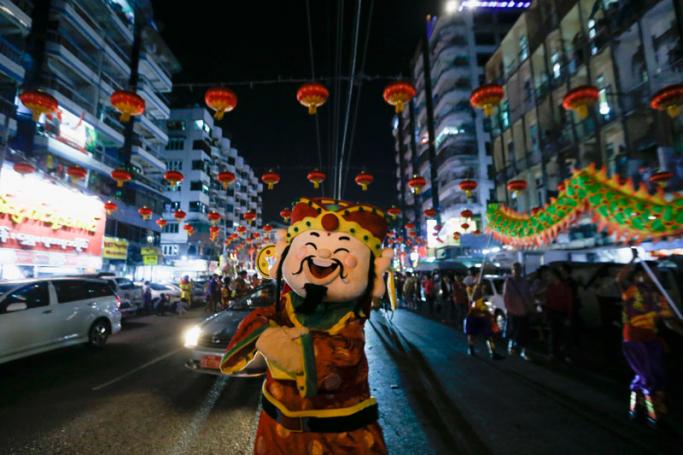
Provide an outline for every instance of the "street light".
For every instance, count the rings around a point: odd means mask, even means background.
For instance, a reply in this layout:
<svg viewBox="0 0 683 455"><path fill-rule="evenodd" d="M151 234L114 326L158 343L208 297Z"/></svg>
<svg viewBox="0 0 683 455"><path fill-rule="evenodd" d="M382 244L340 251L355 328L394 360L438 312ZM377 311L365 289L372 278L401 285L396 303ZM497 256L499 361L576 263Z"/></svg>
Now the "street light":
<svg viewBox="0 0 683 455"><path fill-rule="evenodd" d="M456 0L450 0L446 2L445 7L445 12L450 15L456 13L458 8L458 1Z"/></svg>

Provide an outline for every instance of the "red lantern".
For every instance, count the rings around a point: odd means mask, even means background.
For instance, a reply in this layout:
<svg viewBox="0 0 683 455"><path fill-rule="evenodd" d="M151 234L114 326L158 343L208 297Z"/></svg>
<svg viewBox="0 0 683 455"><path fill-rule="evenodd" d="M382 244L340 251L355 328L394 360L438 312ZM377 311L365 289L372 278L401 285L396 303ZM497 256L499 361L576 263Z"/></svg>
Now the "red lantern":
<svg viewBox="0 0 683 455"><path fill-rule="evenodd" d="M675 84L664 88L655 93L651 98L650 103L651 108L658 110L665 111L672 119L679 115L681 106L683 105L683 84Z"/></svg>
<svg viewBox="0 0 683 455"><path fill-rule="evenodd" d="M364 192L365 191L366 191L369 185L374 181L374 177L370 174L364 171L361 171L360 173L356 175L355 180L356 184L360 186Z"/></svg>
<svg viewBox="0 0 683 455"><path fill-rule="evenodd" d="M472 192L477 189L477 183L475 180L469 179L464 179L466 180L462 180L459 184L460 189L464 191L468 199L472 196Z"/></svg>
<svg viewBox="0 0 683 455"><path fill-rule="evenodd" d="M209 234L210 240L215 241L217 238L220 232L220 227L216 226L210 226L209 229Z"/></svg>
<svg viewBox="0 0 683 455"><path fill-rule="evenodd" d="M486 117L490 117L493 113L493 109L499 105L504 96L504 89L501 85L495 84L488 84L479 87L472 91L470 98L470 103L474 108L483 110Z"/></svg>
<svg viewBox="0 0 683 455"><path fill-rule="evenodd" d="M36 90L23 91L19 96L19 98L23 105L32 112L32 117L34 122L38 121L42 113L49 117L57 111L59 106L57 100L52 96L44 92Z"/></svg>
<svg viewBox="0 0 683 455"><path fill-rule="evenodd" d="M104 208L107 214L107 215L111 215L118 209L118 205L115 203L111 201L108 201L104 204Z"/></svg>
<svg viewBox="0 0 683 455"><path fill-rule="evenodd" d="M475 235L481 235L481 231L477 229L478 230L473 231L472 234Z"/></svg>
<svg viewBox="0 0 683 455"><path fill-rule="evenodd" d="M125 183L133 179L131 173L124 169L118 169L114 169L111 173L112 178L116 181L118 188L123 187L124 183Z"/></svg>
<svg viewBox="0 0 683 455"><path fill-rule="evenodd" d="M433 208L428 208L430 209L425 209L423 212L426 218L435 218L437 215L437 211Z"/></svg>
<svg viewBox="0 0 683 455"><path fill-rule="evenodd" d="M563 98L562 105L564 109L570 110L574 111L581 120L585 119L589 113L589 109L599 100L599 91L596 87L587 85L577 87L569 91Z"/></svg>
<svg viewBox="0 0 683 455"><path fill-rule="evenodd" d="M395 206L391 206L388 210L387 208L387 213L393 218L395 219L397 216L401 214L401 209Z"/></svg>
<svg viewBox="0 0 683 455"><path fill-rule="evenodd" d="M150 219L153 213L152 209L148 207L144 206L140 208L139 207L138 212L142 219L146 221Z"/></svg>
<svg viewBox="0 0 683 455"><path fill-rule="evenodd" d="M272 170L267 171L269 172L264 173L261 177L261 181L267 185L267 190L273 190L275 185L280 182L280 175Z"/></svg>
<svg viewBox="0 0 683 455"><path fill-rule="evenodd" d="M267 224L263 226L263 231L266 233L268 233L272 231L272 226L268 224Z"/></svg>
<svg viewBox="0 0 683 455"><path fill-rule="evenodd" d="M527 181L523 179L516 179L508 182L507 186L508 190L512 192L516 195L520 192L526 190L528 187Z"/></svg>
<svg viewBox="0 0 683 455"><path fill-rule="evenodd" d="M140 96L133 92L122 90L116 90L111 96L111 103L121 114L119 118L122 122L128 122L131 116L138 116L143 114L145 110L145 101Z"/></svg>
<svg viewBox="0 0 683 455"><path fill-rule="evenodd" d="M222 120L224 113L232 111L237 106L237 95L230 89L222 87L214 87L207 90L205 94L205 104L211 109L215 111L213 118L218 121Z"/></svg>
<svg viewBox="0 0 683 455"><path fill-rule="evenodd" d="M188 236L192 236L193 235L195 230L193 226L189 224L184 224L183 226L183 230L185 230Z"/></svg>
<svg viewBox="0 0 683 455"><path fill-rule="evenodd" d="M280 210L280 215L286 223L287 222L288 222L291 216L291 210L287 208Z"/></svg>
<svg viewBox="0 0 683 455"><path fill-rule="evenodd" d="M326 179L326 173L316 169L308 173L307 178L313 185L315 189L319 188L321 183L323 183Z"/></svg>
<svg viewBox="0 0 683 455"><path fill-rule="evenodd" d="M246 226L238 226L236 229L239 234L244 234L247 230Z"/></svg>
<svg viewBox="0 0 683 455"><path fill-rule="evenodd" d="M218 181L222 184L224 189L227 190L230 185L236 180L236 175L231 172L227 171L223 171L218 173L217 177Z"/></svg>
<svg viewBox="0 0 683 455"><path fill-rule="evenodd" d="M531 215L534 216L541 212L541 207L536 207L531 209Z"/></svg>
<svg viewBox="0 0 683 455"><path fill-rule="evenodd" d="M411 231L415 229L415 224L413 223L406 223L405 226L406 230Z"/></svg>
<svg viewBox="0 0 683 455"><path fill-rule="evenodd" d="M408 236L412 238L418 237L417 236L417 235L416 231L411 230L410 229L407 233Z"/></svg>
<svg viewBox="0 0 683 455"><path fill-rule="evenodd" d="M329 96L329 90L323 85L316 82L309 83L305 83L298 89L296 97L298 102L302 105L308 108L308 113L311 115L315 115L319 107L325 104Z"/></svg>
<svg viewBox="0 0 683 455"><path fill-rule="evenodd" d="M404 107L416 94L415 88L408 82L401 81L397 82L394 82L387 85L383 92L383 99L389 104L395 107L395 112L399 113L403 112Z"/></svg>
<svg viewBox="0 0 683 455"><path fill-rule="evenodd" d="M470 225L467 223L463 223L462 222L461 227L464 231L467 231L469 229Z"/></svg>
<svg viewBox="0 0 683 455"><path fill-rule="evenodd" d="M414 194L420 194L420 193L422 189L426 184L426 179L421 176L415 175L410 179L409 179L407 184L413 193Z"/></svg>
<svg viewBox="0 0 683 455"><path fill-rule="evenodd" d="M673 177L673 173L669 171L660 171L652 174L649 178L649 182L656 184L661 187L665 187L670 179Z"/></svg>
<svg viewBox="0 0 683 455"><path fill-rule="evenodd" d="M172 188L174 188L183 181L184 177L184 176L181 171L174 170L170 170L166 172L165 171L164 178L169 184Z"/></svg>
<svg viewBox="0 0 683 455"><path fill-rule="evenodd" d="M186 213L182 210L179 209L174 212L174 218L179 221L181 221L185 219L186 217Z"/></svg>
<svg viewBox="0 0 683 455"><path fill-rule="evenodd" d="M442 227L442 226L438 224L434 226L434 232L437 233L441 231Z"/></svg>
<svg viewBox="0 0 683 455"><path fill-rule="evenodd" d="M207 215L208 220L212 223L210 224L216 225L221 219L221 215L215 211L210 211Z"/></svg>
<svg viewBox="0 0 683 455"><path fill-rule="evenodd" d="M67 175L71 178L72 182L74 182L85 179L87 175L87 170L79 166L69 166L67 169Z"/></svg>
<svg viewBox="0 0 683 455"><path fill-rule="evenodd" d="M472 218L473 217L473 213L472 210L468 209L465 209L461 211L461 217L468 219Z"/></svg>
<svg viewBox="0 0 683 455"><path fill-rule="evenodd" d="M35 172L35 168L32 164L28 162L23 161L21 162L16 162L13 167L14 171L22 175L30 174Z"/></svg>
<svg viewBox="0 0 683 455"><path fill-rule="evenodd" d="M243 216L244 220L251 224L253 223L257 216L256 212L253 210L249 210L243 214Z"/></svg>
<svg viewBox="0 0 683 455"><path fill-rule="evenodd" d="M158 225L160 229L162 229L167 225L167 221L163 218L160 218L155 221L157 225Z"/></svg>

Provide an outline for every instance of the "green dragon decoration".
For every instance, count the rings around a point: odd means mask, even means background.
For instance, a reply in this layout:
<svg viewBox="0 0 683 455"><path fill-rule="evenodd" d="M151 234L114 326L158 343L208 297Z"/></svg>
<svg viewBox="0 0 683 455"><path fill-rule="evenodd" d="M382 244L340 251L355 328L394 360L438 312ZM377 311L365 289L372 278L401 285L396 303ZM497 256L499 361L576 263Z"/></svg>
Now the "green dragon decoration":
<svg viewBox="0 0 683 455"><path fill-rule="evenodd" d="M489 204L487 208L487 231L503 243L518 247L538 247L551 242L565 229L585 214L591 214L600 231L605 230L609 233L626 242L630 241L641 242L646 239L658 239L683 234L683 198L680 194L666 195L662 186L658 186L656 193L651 195L646 185L642 183L637 189L630 178L623 184L619 176L608 177L605 167L599 169L593 164L585 168L575 170L572 176L558 186L559 194L543 207L532 210L531 214L520 213L500 204Z"/></svg>

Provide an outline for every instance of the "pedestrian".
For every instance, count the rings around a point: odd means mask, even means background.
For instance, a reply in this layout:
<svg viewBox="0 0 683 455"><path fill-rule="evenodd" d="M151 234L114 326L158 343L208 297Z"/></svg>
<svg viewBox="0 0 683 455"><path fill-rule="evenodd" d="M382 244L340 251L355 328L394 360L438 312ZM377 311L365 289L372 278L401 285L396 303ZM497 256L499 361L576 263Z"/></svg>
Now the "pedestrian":
<svg viewBox="0 0 683 455"><path fill-rule="evenodd" d="M183 304L187 306L189 310L192 306L192 290L193 284L188 275L186 275L180 280L179 287L181 291L180 299Z"/></svg>
<svg viewBox="0 0 683 455"><path fill-rule="evenodd" d="M161 293L157 302L157 315L160 316L165 316L165 315L167 308L168 302L168 298L166 294L162 293Z"/></svg>
<svg viewBox="0 0 683 455"><path fill-rule="evenodd" d="M252 289L256 288L261 285L261 280L258 274L256 273L254 273L251 278L250 283L250 285Z"/></svg>
<svg viewBox="0 0 683 455"><path fill-rule="evenodd" d="M452 296L454 312L453 317L456 323L456 327L463 328L465 318L468 312L469 298L466 288L459 276L455 275L453 282L453 289Z"/></svg>
<svg viewBox="0 0 683 455"><path fill-rule="evenodd" d="M152 294L150 282L145 280L143 288L143 314L150 314L152 311Z"/></svg>
<svg viewBox="0 0 683 455"><path fill-rule="evenodd" d="M422 289L424 297L424 300L426 304L424 308L429 311L430 316L433 312L434 284L430 272L426 272L423 278L422 285Z"/></svg>
<svg viewBox="0 0 683 455"><path fill-rule="evenodd" d="M496 347L494 337L494 330L493 317L485 302L481 284L474 284L472 297L464 326L465 332L467 336L468 349L467 353L471 356L475 356L475 345L478 336L484 337L490 357L494 360L499 360L504 358L496 352Z"/></svg>
<svg viewBox="0 0 683 455"><path fill-rule="evenodd" d="M562 359L567 362L570 360L567 350L568 348L566 332L568 322L572 312L573 298L571 289L567 283L563 281L558 271L548 267L544 272L546 276L547 285L543 307L545 319L549 329L548 344L548 355L551 360Z"/></svg>
<svg viewBox="0 0 683 455"><path fill-rule="evenodd" d="M215 275L209 278L207 282L205 291L206 301L205 311L211 314L215 313L215 308L217 303L215 299L217 294L219 293L217 281Z"/></svg>
<svg viewBox="0 0 683 455"><path fill-rule="evenodd" d="M231 294L231 288L230 284L231 280L229 276L224 276L221 291L221 309L226 309L229 305Z"/></svg>
<svg viewBox="0 0 683 455"><path fill-rule="evenodd" d="M475 285L479 282L479 275L478 271L476 267L470 267L467 275L463 280L463 284L468 288L470 288L468 292L471 294Z"/></svg>
<svg viewBox="0 0 683 455"><path fill-rule="evenodd" d="M450 314L452 287L449 275L443 272L438 283L437 304L437 311L444 322L446 322Z"/></svg>
<svg viewBox="0 0 683 455"><path fill-rule="evenodd" d="M573 350L577 350L580 346L580 340L582 323L580 314L581 306L581 300L579 297L579 283L574 279L570 265L566 263L563 263L560 268L562 279L570 287L572 294L572 302L571 313L569 319L569 328L568 341L569 345Z"/></svg>
<svg viewBox="0 0 683 455"><path fill-rule="evenodd" d="M233 286L235 293L235 297L240 297L246 294L249 290L249 285L247 282L248 275L246 270L241 270L238 274L237 278L233 282Z"/></svg>
<svg viewBox="0 0 683 455"><path fill-rule="evenodd" d="M526 280L522 275L522 267L521 263L515 262L512 268L512 275L505 280L503 291L503 297L508 319L506 327L509 340L508 350L510 354L517 351L523 360L529 360L526 351L529 333L529 314L533 304L532 297L529 286Z"/></svg>
<svg viewBox="0 0 683 455"><path fill-rule="evenodd" d="M411 272L406 272L406 277L405 281L403 285L403 301L405 306L410 309L415 309L416 280Z"/></svg>
<svg viewBox="0 0 683 455"><path fill-rule="evenodd" d="M629 410L629 415L633 418L639 418L644 408L648 423L655 426L666 412L665 399L665 385L664 342L657 334L657 323L660 319L671 318L671 313L664 297L658 290L641 264L634 266L630 264L622 269L617 277L622 293L622 318L623 322L622 339L622 348L624 356L635 375L630 385L631 392Z"/></svg>

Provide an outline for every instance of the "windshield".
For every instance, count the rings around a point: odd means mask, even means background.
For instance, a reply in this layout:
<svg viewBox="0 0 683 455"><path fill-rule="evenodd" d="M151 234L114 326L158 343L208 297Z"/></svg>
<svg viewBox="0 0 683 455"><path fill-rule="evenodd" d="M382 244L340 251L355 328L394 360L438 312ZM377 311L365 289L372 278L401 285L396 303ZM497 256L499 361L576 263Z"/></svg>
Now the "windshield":
<svg viewBox="0 0 683 455"><path fill-rule="evenodd" d="M231 303L228 309L233 310L249 310L258 307L268 306L273 304L275 296L275 286L272 284L268 284L257 288L249 294L237 299Z"/></svg>
<svg viewBox="0 0 683 455"><path fill-rule="evenodd" d="M3 284L0 284L0 296L19 286L18 284L14 283L7 283Z"/></svg>
<svg viewBox="0 0 683 455"><path fill-rule="evenodd" d="M152 290L159 291L165 291L170 289L166 286L159 284L155 283L151 283L149 286Z"/></svg>

